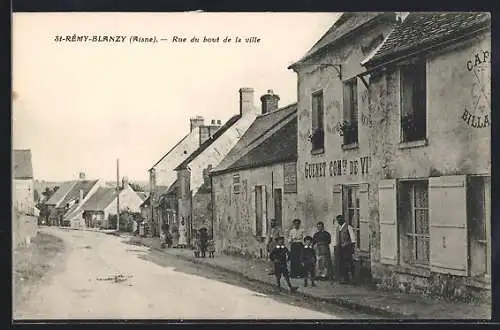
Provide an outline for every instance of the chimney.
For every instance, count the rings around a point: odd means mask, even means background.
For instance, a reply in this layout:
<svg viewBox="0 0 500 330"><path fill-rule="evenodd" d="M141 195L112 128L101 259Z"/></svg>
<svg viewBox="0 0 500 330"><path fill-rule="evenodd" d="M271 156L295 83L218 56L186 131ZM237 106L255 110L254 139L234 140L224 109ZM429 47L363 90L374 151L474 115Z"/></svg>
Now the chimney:
<svg viewBox="0 0 500 330"><path fill-rule="evenodd" d="M200 116L198 116L190 118L190 131L192 131L197 127L203 126L204 124L204 117Z"/></svg>
<svg viewBox="0 0 500 330"><path fill-rule="evenodd" d="M217 125L220 125L218 126L222 125L221 120L217 120Z"/></svg>
<svg viewBox="0 0 500 330"><path fill-rule="evenodd" d="M211 123L212 126L216 125L216 120L212 120Z"/></svg>
<svg viewBox="0 0 500 330"><path fill-rule="evenodd" d="M80 172L79 175L79 180L85 180L85 173L84 172Z"/></svg>
<svg viewBox="0 0 500 330"><path fill-rule="evenodd" d="M253 88L240 88L239 92L240 94L240 115L244 116L244 115L252 113L255 113L254 96L254 92Z"/></svg>
<svg viewBox="0 0 500 330"><path fill-rule="evenodd" d="M278 104L280 99L279 96L273 93L273 89L272 91L271 89L267 91L267 94L265 94L260 98L262 105L262 114L265 114L274 111L278 109Z"/></svg>
<svg viewBox="0 0 500 330"><path fill-rule="evenodd" d="M129 182L127 177L123 177L122 180L122 189L124 189L128 186Z"/></svg>

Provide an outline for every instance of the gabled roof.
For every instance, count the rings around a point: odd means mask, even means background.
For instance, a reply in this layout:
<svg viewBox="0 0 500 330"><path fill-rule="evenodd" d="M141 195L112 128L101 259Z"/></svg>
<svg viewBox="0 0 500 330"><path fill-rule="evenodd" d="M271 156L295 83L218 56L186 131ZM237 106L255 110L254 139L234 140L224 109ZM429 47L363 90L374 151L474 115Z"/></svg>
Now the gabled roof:
<svg viewBox="0 0 500 330"><path fill-rule="evenodd" d="M147 199L148 195L148 193L140 191L136 191L137 195L144 201Z"/></svg>
<svg viewBox="0 0 500 330"><path fill-rule="evenodd" d="M349 35L368 23L378 18L383 12L348 12L342 14L335 22L332 26L313 46L300 60L288 67L291 68L321 51L335 43L349 36Z"/></svg>
<svg viewBox="0 0 500 330"><path fill-rule="evenodd" d="M185 140L187 139L187 137L192 133L190 132L187 134L177 143L164 155L148 170L150 171L156 166L166 157L179 145Z"/></svg>
<svg viewBox="0 0 500 330"><path fill-rule="evenodd" d="M75 184L69 192L64 198L60 204L64 205L75 199L79 198L80 194L80 190L83 190L83 197L85 198L94 185L98 183L98 180L81 180L76 182Z"/></svg>
<svg viewBox="0 0 500 330"><path fill-rule="evenodd" d="M415 12L409 14L404 21L396 26L385 41L378 50L365 65L371 66L382 61L387 61L399 55L423 48L427 46L438 44L464 34L464 33L489 26L491 19L490 13L478 12L455 12L441 13Z"/></svg>
<svg viewBox="0 0 500 330"><path fill-rule="evenodd" d="M63 182L62 184L54 194L50 197L46 203L48 205L53 205L58 206L66 196L71 190L76 183L78 181L66 181L68 182Z"/></svg>
<svg viewBox="0 0 500 330"><path fill-rule="evenodd" d="M213 171L214 172L224 171L246 154L249 152L248 147L257 142L268 132L274 129L294 115L296 116L297 108L297 104L295 103L264 115L258 116L238 142L230 151Z"/></svg>
<svg viewBox="0 0 500 330"><path fill-rule="evenodd" d="M14 150L13 155L13 173L15 179L32 179L33 177L32 159L30 150Z"/></svg>
<svg viewBox="0 0 500 330"><path fill-rule="evenodd" d="M108 206L115 200L117 195L116 192L116 188L106 187L99 187L95 193L90 197L82 207L83 211L102 211Z"/></svg>
<svg viewBox="0 0 500 330"><path fill-rule="evenodd" d="M295 115L294 119L289 121L272 135L233 164L226 169L226 171L234 171L242 169L259 167L283 162L296 161L297 159L297 116Z"/></svg>
<svg viewBox="0 0 500 330"><path fill-rule="evenodd" d="M187 168L190 162L194 160L197 157L213 143L231 127L242 117L238 114L229 119L214 135L202 144L192 153L178 166L173 170L179 170Z"/></svg>

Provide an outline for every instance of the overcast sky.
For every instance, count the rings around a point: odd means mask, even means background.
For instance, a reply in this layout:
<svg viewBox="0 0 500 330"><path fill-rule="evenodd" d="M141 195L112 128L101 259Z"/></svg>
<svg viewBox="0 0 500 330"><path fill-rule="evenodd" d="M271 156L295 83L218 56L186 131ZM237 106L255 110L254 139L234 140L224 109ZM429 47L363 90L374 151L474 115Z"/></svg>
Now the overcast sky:
<svg viewBox="0 0 500 330"><path fill-rule="evenodd" d="M111 180L116 178L116 159L120 157L120 172L133 180L147 180L147 170L189 131L189 117L202 114L207 120L219 119L224 122L239 111L239 87L254 87L256 105L260 104L259 97L269 88L281 96L280 106L296 102L296 74L286 67L302 56L326 31L339 15L334 13L217 13L14 13L13 18L13 88L19 96L19 104L14 108L13 147L32 149L35 179L62 180L76 179L80 171L86 172L87 177ZM54 37L72 35L141 35L162 38L202 36L217 37L258 37L262 41L258 44L173 44L168 42L149 44L114 43L110 44L82 43L55 43Z"/></svg>

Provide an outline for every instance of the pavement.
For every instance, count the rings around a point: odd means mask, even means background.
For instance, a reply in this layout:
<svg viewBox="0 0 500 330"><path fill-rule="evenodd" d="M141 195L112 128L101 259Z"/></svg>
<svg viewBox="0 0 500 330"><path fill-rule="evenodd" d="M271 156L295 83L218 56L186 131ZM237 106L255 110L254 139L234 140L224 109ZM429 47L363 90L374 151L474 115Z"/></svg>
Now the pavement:
<svg viewBox="0 0 500 330"><path fill-rule="evenodd" d="M303 287L303 279L292 279L292 284L299 286L299 290L296 294L321 301L335 304L361 312L370 313L388 318L405 319L491 319L491 305L483 303L465 303L431 299L415 295L385 291L365 285L357 285L323 282L318 282L316 287ZM212 268L222 270L228 273L236 274L248 280L269 285L275 285L274 277L268 275L270 264L266 261L259 259L250 259L236 256L218 255L213 259L205 258L194 258L192 250L186 249L162 248L158 238L142 238L134 236L128 238L131 242L148 246L170 256L174 256L181 259Z"/></svg>
<svg viewBox="0 0 500 330"><path fill-rule="evenodd" d="M63 254L53 260L50 269L30 292L30 296L19 306L15 307L13 314L14 320L39 319L172 319L176 320L199 319L289 319L322 320L372 318L376 316L353 311L333 304L319 303L315 300L310 301L299 295L270 290L268 286L249 281L239 276L202 265L131 242L130 238L104 234L99 232L47 227L40 228L40 232L59 237L63 240L65 245Z"/></svg>

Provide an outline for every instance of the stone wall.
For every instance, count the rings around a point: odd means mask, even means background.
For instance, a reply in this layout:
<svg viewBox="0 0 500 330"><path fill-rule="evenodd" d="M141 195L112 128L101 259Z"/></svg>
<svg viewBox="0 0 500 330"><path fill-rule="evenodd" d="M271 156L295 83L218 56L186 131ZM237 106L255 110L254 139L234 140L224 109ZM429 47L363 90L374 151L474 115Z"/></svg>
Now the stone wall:
<svg viewBox="0 0 500 330"><path fill-rule="evenodd" d="M32 239L37 235L38 229L37 219L31 215L27 215L16 210L13 210L12 219L13 248L29 245Z"/></svg>

